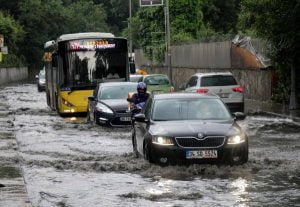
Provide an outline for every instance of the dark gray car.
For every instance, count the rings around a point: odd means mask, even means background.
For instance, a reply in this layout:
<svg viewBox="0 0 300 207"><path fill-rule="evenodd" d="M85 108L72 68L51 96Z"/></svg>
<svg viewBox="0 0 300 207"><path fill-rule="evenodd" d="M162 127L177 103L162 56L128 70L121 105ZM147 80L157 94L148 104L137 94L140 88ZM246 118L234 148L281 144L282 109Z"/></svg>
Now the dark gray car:
<svg viewBox="0 0 300 207"><path fill-rule="evenodd" d="M172 94L163 94L155 95L149 99L141 113L135 116L134 127L132 133L132 137L133 149L137 156L141 155L150 162L167 163L188 163L215 162L236 163L240 164L248 161L248 137L235 121L238 119L244 119L243 113L237 112L232 116L223 102L218 96L201 94L187 93L174 93Z"/></svg>
<svg viewBox="0 0 300 207"><path fill-rule="evenodd" d="M100 83L96 88L94 92L93 96L89 97L87 115L89 120L97 124L110 126L114 126L131 125L131 113L129 109L127 100L129 92L135 92L137 87L137 83L127 82L111 82L109 83Z"/></svg>

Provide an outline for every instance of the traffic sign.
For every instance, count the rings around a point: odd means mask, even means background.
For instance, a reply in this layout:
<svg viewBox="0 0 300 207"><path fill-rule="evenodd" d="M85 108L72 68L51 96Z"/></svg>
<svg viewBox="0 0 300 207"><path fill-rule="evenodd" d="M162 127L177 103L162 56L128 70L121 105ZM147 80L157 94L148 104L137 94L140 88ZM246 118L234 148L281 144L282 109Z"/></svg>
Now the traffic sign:
<svg viewBox="0 0 300 207"><path fill-rule="evenodd" d="M0 48L3 47L4 47L4 37L1 33L0 35Z"/></svg>
<svg viewBox="0 0 300 207"><path fill-rule="evenodd" d="M146 6L160 6L164 4L164 1L162 0L140 0L140 5L141 7Z"/></svg>

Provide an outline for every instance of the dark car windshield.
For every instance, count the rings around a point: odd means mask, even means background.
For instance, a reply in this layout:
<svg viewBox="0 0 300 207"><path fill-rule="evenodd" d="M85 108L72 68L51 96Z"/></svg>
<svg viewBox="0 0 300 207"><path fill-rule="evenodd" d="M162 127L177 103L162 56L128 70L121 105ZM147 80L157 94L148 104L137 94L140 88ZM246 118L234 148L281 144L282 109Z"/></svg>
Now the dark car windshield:
<svg viewBox="0 0 300 207"><path fill-rule="evenodd" d="M129 91L130 92L135 92L137 86L135 85L122 85L124 86L117 85L119 86L106 86L101 88L99 93L98 98L102 100L113 99L127 99Z"/></svg>
<svg viewBox="0 0 300 207"><path fill-rule="evenodd" d="M161 121L182 120L227 120L231 118L231 116L223 102L218 99L191 99L187 100L177 99L168 99L164 100L159 100L155 101L153 113L152 117L154 121Z"/></svg>
<svg viewBox="0 0 300 207"><path fill-rule="evenodd" d="M149 76L144 79L144 82L148 85L169 85L170 82L167 76L161 75L156 75L154 76Z"/></svg>
<svg viewBox="0 0 300 207"><path fill-rule="evenodd" d="M237 85L237 83L233 76L229 75L215 75L213 76L202 77L201 80L201 86L205 87L212 86L224 86Z"/></svg>

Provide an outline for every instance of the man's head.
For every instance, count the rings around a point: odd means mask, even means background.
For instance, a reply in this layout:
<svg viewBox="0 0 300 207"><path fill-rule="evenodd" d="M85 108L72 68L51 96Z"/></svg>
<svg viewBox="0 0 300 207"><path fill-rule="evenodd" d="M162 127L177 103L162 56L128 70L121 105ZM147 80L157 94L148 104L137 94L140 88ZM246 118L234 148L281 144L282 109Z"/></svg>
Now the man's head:
<svg viewBox="0 0 300 207"><path fill-rule="evenodd" d="M137 86L137 90L138 94L145 94L147 90L147 87L145 83L141 82L139 82Z"/></svg>

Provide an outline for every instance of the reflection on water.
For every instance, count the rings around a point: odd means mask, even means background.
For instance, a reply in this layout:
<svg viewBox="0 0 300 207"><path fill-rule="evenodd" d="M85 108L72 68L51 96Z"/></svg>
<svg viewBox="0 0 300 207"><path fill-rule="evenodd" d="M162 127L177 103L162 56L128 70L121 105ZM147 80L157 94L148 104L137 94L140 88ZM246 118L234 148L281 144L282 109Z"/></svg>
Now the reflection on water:
<svg viewBox="0 0 300 207"><path fill-rule="evenodd" d="M239 206L248 206L250 205L246 203L249 202L249 194L246 190L249 185L248 181L246 179L242 178L237 178L239 179L235 179L231 184L232 189L233 188L232 194L236 197L236 203L240 204Z"/></svg>
<svg viewBox="0 0 300 207"><path fill-rule="evenodd" d="M169 180L159 180L161 181L157 181L155 187L152 187L148 189L146 189L147 194L149 194L152 196L150 197L160 196L167 193L171 193L171 189L170 187L173 183L175 181Z"/></svg>

